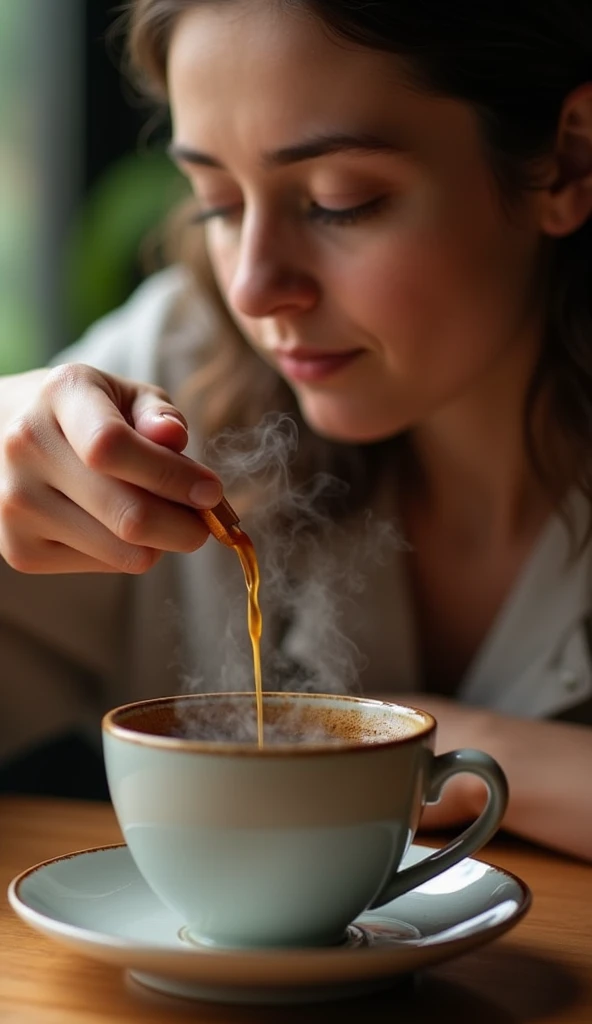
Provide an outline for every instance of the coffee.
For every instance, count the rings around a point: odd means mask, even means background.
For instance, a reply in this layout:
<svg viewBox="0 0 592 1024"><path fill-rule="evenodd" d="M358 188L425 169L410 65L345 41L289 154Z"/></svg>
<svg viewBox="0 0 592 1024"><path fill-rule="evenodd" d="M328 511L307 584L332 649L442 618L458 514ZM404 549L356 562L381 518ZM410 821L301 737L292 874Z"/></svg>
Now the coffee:
<svg viewBox="0 0 592 1024"><path fill-rule="evenodd" d="M242 565L248 592L248 628L252 647L257 717L257 734L258 746L262 748L264 739L263 728L263 695L260 644L262 631L262 617L258 597L260 582L260 571L253 543L247 534L236 525L231 532L232 543Z"/></svg>
<svg viewBox="0 0 592 1024"><path fill-rule="evenodd" d="M265 747L280 745L316 746L380 744L404 740L426 729L426 717L406 708L396 715L391 705L385 715L379 702L373 712L367 704L363 711L356 706L340 707L327 703L323 696L305 694L285 696L271 693L265 697ZM173 703L167 697L161 701L147 702L140 713L134 713L132 725L122 713L117 724L144 734L203 743L235 744L240 743L252 744L257 738L256 708L246 694L202 695L198 701L191 695L177 698Z"/></svg>
<svg viewBox="0 0 592 1024"><path fill-rule="evenodd" d="M227 500L223 498L221 502L212 509L201 510L199 514L214 537L221 543L235 550L242 566L248 591L248 626L253 654L255 692L257 713L257 738L259 747L263 747L263 697L260 646L262 627L262 617L258 597L260 578L259 566L253 544L248 535L239 526L239 517Z"/></svg>

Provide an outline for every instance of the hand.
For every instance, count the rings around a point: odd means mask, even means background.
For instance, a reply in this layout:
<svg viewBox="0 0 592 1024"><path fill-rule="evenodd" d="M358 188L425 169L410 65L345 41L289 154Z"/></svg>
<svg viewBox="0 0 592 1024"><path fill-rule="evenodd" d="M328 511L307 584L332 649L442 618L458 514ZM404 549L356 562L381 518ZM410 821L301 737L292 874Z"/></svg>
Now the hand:
<svg viewBox="0 0 592 1024"><path fill-rule="evenodd" d="M592 789L589 781L592 776L592 748L590 727L562 722L520 718L484 708L460 704L453 700L424 693L395 696L400 703L425 709L437 719L436 754L465 747L486 751L502 766L509 783L509 801L502 828L530 840L592 862ZM457 827L475 819L482 809L486 799L485 785L473 775L461 775L452 779L444 789L440 803L426 807L420 823L422 830ZM382 699L393 700L392 694Z"/></svg>
<svg viewBox="0 0 592 1024"><path fill-rule="evenodd" d="M121 379L84 365L72 364L0 379L0 553L13 568L26 573L121 572L136 574L149 570L165 551L191 552L201 546L210 535L195 509L213 507L222 497L221 483L213 473L181 454L188 441L187 423L162 389Z"/></svg>
<svg viewBox="0 0 592 1024"><path fill-rule="evenodd" d="M437 721L436 754L466 747L484 749L482 740L484 711L479 708L463 705L451 699L423 693L415 694L397 695L396 699L402 703L421 708L431 714ZM486 792L484 784L477 777L467 774L462 774L451 779L444 788L439 803L425 806L420 823L420 831L429 831L452 828L469 822L477 817L485 804Z"/></svg>
<svg viewBox="0 0 592 1024"><path fill-rule="evenodd" d="M503 822L503 828L518 835L591 862L592 858L592 792L589 781L592 769L592 747L590 727L561 722L522 718L501 714L493 710L460 704L448 699L420 694L410 701L430 712L438 721L436 753L465 746L480 749L494 757L505 771L509 784L509 803ZM486 787L473 775L461 775L451 780L444 790L440 804L426 806L421 821L422 831L454 827L476 819L486 801Z"/></svg>

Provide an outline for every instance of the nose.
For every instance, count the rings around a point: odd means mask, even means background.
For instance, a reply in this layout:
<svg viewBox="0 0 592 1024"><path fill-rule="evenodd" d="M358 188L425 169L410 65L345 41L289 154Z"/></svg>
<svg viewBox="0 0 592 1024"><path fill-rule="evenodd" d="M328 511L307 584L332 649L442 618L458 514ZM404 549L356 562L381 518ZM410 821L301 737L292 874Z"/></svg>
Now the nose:
<svg viewBox="0 0 592 1024"><path fill-rule="evenodd" d="M279 222L248 221L244 218L236 261L227 292L227 300L234 311L244 316L257 318L304 312L312 308L318 300L319 286L307 264L306 253L292 232L283 230Z"/></svg>

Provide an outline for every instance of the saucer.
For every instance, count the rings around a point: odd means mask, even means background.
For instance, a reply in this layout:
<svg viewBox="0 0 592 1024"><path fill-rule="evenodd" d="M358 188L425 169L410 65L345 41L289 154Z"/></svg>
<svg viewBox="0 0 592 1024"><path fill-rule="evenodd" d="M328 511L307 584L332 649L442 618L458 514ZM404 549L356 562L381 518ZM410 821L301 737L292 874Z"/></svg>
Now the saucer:
<svg viewBox="0 0 592 1024"><path fill-rule="evenodd" d="M229 950L198 944L187 938L182 918L159 902L139 873L125 844L80 852L57 858L26 870L12 881L7 894L14 910L30 926L78 952L125 969L136 982L168 994L220 1002L249 1003L290 1003L334 999L391 986L401 976L460 954L495 938L517 924L531 903L530 889L518 877L470 857L419 887L376 910L364 913L351 926L347 940L340 947L322 948ZM432 853L433 849L413 844L404 859L403 866L416 863Z"/></svg>

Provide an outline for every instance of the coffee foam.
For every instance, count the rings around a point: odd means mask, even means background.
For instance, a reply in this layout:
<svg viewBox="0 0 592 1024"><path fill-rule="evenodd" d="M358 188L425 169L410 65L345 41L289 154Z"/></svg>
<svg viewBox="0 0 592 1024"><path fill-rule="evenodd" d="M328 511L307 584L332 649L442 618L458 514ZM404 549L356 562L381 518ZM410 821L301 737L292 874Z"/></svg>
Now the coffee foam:
<svg viewBox="0 0 592 1024"><path fill-rule="evenodd" d="M353 703L351 707L336 707L323 703L323 698L309 695L303 700L278 697L269 698L264 694L264 741L266 746L309 745L324 746L338 744L350 745L377 744L404 740L425 730L430 721L419 712L395 708ZM116 719L116 724L143 734L200 742L223 744L252 744L257 742L256 710L254 696L246 694L235 697L223 695L195 699L181 697L169 702L148 703L133 711L122 712Z"/></svg>

